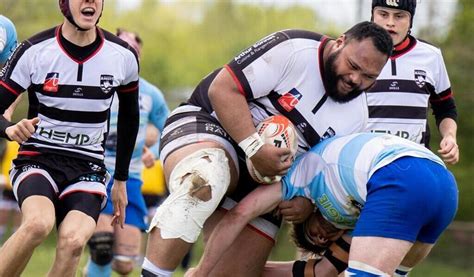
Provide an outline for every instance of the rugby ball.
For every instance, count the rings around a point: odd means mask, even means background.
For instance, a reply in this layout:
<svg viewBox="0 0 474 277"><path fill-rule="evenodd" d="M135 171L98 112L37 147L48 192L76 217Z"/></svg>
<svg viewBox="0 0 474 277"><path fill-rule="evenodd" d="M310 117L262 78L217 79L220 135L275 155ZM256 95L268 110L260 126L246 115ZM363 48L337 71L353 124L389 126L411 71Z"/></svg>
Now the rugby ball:
<svg viewBox="0 0 474 277"><path fill-rule="evenodd" d="M289 119L281 115L276 115L267 118L260 122L256 127L257 132L265 143L281 148L290 148L291 152L290 156L285 158L294 160L294 158L298 148L297 135L295 127ZM250 176L257 182L263 184L271 184L280 181L282 176L262 176L254 167L251 160L247 157L246 159L246 163Z"/></svg>

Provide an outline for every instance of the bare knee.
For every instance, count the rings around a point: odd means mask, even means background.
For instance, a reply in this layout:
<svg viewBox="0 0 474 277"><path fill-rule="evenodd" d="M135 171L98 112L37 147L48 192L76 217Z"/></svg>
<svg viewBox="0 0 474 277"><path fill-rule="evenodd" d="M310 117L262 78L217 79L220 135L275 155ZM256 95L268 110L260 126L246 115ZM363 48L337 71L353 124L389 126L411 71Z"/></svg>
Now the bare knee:
<svg viewBox="0 0 474 277"><path fill-rule="evenodd" d="M81 236L78 235L73 232L66 232L68 233L59 234L58 246L57 246L59 250L64 251L65 255L69 255L73 257L79 257L81 254L84 247L86 243L86 239Z"/></svg>
<svg viewBox="0 0 474 277"><path fill-rule="evenodd" d="M34 244L40 244L48 235L51 231L54 225L54 220L47 218L36 217L28 220L23 223L20 227L18 231L23 233L28 241L30 241Z"/></svg>

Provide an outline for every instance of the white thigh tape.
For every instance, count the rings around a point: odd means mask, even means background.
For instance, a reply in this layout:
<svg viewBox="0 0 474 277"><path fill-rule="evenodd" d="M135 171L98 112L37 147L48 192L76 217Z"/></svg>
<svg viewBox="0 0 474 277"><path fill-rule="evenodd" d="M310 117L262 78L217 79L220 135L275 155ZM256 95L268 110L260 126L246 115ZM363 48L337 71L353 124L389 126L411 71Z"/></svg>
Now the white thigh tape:
<svg viewBox="0 0 474 277"><path fill-rule="evenodd" d="M384 277L390 277L390 275L386 273L385 273L378 269L372 266L362 262L351 260L350 261L349 259L348 268L344 273L346 274L343 276L348 277L353 276L353 274L347 270L354 269L363 272L363 275L369 276L370 275Z"/></svg>
<svg viewBox="0 0 474 277"><path fill-rule="evenodd" d="M155 227L161 228L161 237L165 239L179 238L189 243L194 243L197 239L206 220L216 209L219 203L225 194L230 184L230 170L224 150L216 148L206 148L198 151L190 155L179 162L172 171L168 185L170 193L166 200L159 206L151 223L148 232ZM195 191L206 186L210 188L211 196L209 200L205 201L191 195L191 191Z"/></svg>

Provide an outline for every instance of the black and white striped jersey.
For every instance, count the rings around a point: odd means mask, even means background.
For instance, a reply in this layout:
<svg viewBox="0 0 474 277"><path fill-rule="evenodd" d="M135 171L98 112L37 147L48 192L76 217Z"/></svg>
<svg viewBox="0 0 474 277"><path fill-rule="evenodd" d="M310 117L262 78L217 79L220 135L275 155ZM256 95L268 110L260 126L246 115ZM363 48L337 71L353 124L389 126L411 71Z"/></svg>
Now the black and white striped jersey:
<svg viewBox="0 0 474 277"><path fill-rule="evenodd" d="M102 161L104 157L104 143L108 130L109 109L115 93L122 94L138 94L138 61L136 55L127 44L112 34L97 27L98 36L96 46L85 56L75 56L66 50L64 39L60 33L61 25L40 33L27 40L20 45L0 73L0 88L1 112L20 94L27 89L29 104L28 118L38 117L41 119L33 136L21 146L20 154L37 153L56 153L89 160L97 160Z"/></svg>
<svg viewBox="0 0 474 277"><path fill-rule="evenodd" d="M453 101L450 82L440 49L409 36L409 44L403 49L395 52L384 67L373 88L367 92L367 100L369 107L369 113L368 130L372 132L393 134L427 146L430 134L427 130L427 121L429 102Z"/></svg>
<svg viewBox="0 0 474 277"><path fill-rule="evenodd" d="M225 67L232 75L240 91L247 99L255 125L270 115L281 114L290 119L298 129L299 145L299 152L307 151L311 147L323 139L336 135L343 135L365 130L368 114L365 93L348 103L337 103L326 94L322 77L324 72L323 52L329 38L313 32L300 30L285 30L269 35L245 50L228 63ZM210 113L214 112L207 96L208 89L216 73L207 76L196 89L188 102L204 108Z"/></svg>

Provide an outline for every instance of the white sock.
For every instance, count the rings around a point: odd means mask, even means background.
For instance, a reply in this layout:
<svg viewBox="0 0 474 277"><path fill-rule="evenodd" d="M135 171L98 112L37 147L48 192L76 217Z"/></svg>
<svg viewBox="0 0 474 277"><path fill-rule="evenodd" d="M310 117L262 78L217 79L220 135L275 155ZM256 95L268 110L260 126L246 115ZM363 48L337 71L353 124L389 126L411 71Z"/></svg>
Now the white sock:
<svg viewBox="0 0 474 277"><path fill-rule="evenodd" d="M142 266L143 269L154 274L159 277L171 277L174 271L165 270L160 268L156 266L146 258L145 258L143 263Z"/></svg>

